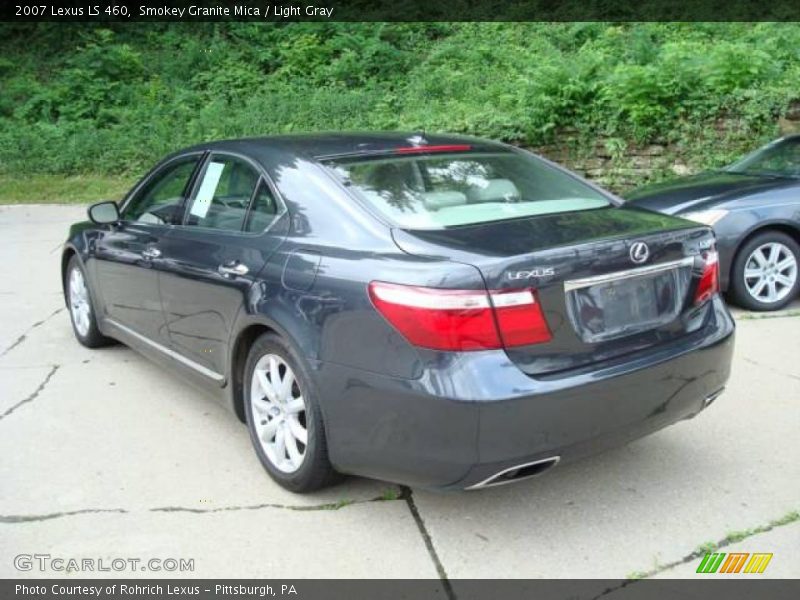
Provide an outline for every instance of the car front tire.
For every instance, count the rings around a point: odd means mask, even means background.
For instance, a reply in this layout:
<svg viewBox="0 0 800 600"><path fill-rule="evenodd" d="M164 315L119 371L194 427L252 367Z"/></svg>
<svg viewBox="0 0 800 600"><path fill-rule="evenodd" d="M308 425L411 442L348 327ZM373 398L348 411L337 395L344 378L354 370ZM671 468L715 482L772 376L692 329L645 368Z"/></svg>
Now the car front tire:
<svg viewBox="0 0 800 600"><path fill-rule="evenodd" d="M800 288L800 246L790 235L777 231L766 231L755 236L741 247L735 258L732 271L731 294L734 301L742 307L757 311L773 311L784 307L796 297Z"/></svg>
<svg viewBox="0 0 800 600"><path fill-rule="evenodd" d="M89 348L97 348L111 344L114 341L102 334L97 325L96 316L88 281L85 271L77 256L73 255L68 264L65 277L65 285L66 299L74 334L77 340L83 345Z"/></svg>
<svg viewBox="0 0 800 600"><path fill-rule="evenodd" d="M247 358L243 390L246 418L251 440L257 455L268 474L283 487L293 492L306 493L328 486L337 480L337 475L329 461L324 427L316 387L302 358L284 339L273 333L265 333L253 343Z"/></svg>

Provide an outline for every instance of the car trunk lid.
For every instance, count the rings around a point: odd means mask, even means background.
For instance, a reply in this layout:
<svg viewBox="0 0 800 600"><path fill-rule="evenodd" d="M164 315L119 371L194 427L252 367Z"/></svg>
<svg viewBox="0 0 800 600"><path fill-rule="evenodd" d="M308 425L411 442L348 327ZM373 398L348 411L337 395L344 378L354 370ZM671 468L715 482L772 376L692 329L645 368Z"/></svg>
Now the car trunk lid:
<svg viewBox="0 0 800 600"><path fill-rule="evenodd" d="M433 256L471 264L479 269L489 290L534 289L552 334L550 342L505 349L509 356L521 369L532 375L541 375L579 367L664 343L697 329L697 319L688 318L694 309L693 295L699 281L703 263L701 254L713 247L713 235L708 228L685 220L629 207L609 207L595 210L556 214L437 230L394 230L394 238L399 247L410 254Z"/></svg>

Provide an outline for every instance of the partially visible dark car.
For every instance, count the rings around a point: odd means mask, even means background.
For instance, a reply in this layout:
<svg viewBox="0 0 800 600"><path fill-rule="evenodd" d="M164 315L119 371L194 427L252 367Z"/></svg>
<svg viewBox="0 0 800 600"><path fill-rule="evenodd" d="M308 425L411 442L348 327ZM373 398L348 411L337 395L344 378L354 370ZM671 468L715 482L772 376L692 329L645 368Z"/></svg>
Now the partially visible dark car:
<svg viewBox="0 0 800 600"><path fill-rule="evenodd" d="M621 205L621 201L572 174L525 151L482 139L393 133L292 136L207 143L178 152L162 161L131 190L120 207L107 201L89 208L91 221L73 225L61 258L64 289L77 340L92 348L117 338L215 394L248 425L255 451L270 476L294 491L308 491L329 483L336 471L425 486L463 489L497 485L542 473L563 459L572 459L632 440L702 411L720 394L729 376L735 326L718 293L717 260L710 228L689 221Z"/></svg>
<svg viewBox="0 0 800 600"><path fill-rule="evenodd" d="M630 205L679 216L712 226L716 234L720 263L721 286L738 305L754 310L767 311L782 308L796 297L800 288L798 269L800 262L800 134L779 139L761 148L728 167L637 189L627 196Z"/></svg>

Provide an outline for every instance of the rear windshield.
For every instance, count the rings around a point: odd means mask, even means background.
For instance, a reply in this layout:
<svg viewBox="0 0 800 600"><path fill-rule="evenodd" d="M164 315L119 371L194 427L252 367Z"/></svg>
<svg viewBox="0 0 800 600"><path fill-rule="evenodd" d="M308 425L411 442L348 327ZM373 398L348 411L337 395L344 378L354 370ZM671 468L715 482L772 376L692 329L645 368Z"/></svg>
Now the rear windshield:
<svg viewBox="0 0 800 600"><path fill-rule="evenodd" d="M576 179L529 155L510 152L482 153L461 153L338 159L326 163L343 181L377 211L399 227L407 229L429 229L473 224L538 215L602 208L610 204L608 198Z"/></svg>

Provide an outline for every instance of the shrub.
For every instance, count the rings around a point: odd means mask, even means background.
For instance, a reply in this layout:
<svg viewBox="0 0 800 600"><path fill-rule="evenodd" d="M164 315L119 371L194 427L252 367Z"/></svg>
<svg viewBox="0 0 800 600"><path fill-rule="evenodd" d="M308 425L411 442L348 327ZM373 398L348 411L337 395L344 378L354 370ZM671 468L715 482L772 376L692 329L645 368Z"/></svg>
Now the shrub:
<svg viewBox="0 0 800 600"><path fill-rule="evenodd" d="M800 26L792 23L554 23L294 23L278 24L230 23L80 24L0 24L0 171L20 173L136 172L169 150L206 139L310 130L399 129L463 132L531 145L552 141L564 128L577 129L587 149L600 134L619 141L619 145L665 139L682 144L688 155L712 163L772 136L775 120L797 96L796 83L800 74ZM709 126L722 116L739 121L741 128L722 141Z"/></svg>

